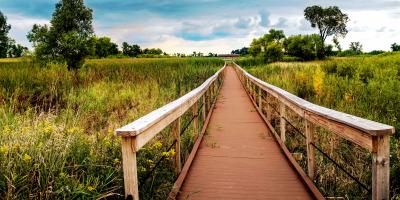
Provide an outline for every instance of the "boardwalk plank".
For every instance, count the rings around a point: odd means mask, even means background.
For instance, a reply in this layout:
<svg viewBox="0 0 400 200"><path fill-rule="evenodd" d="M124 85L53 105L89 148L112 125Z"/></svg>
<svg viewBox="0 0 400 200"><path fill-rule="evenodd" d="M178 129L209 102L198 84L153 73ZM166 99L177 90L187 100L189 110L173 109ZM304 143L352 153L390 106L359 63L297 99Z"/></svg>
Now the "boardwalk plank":
<svg viewBox="0 0 400 200"><path fill-rule="evenodd" d="M209 128L202 142L179 194L177 199L312 199L311 195L289 163L272 137L267 127L259 116L239 81L234 69L227 67L226 72L225 79L213 114L210 121Z"/></svg>

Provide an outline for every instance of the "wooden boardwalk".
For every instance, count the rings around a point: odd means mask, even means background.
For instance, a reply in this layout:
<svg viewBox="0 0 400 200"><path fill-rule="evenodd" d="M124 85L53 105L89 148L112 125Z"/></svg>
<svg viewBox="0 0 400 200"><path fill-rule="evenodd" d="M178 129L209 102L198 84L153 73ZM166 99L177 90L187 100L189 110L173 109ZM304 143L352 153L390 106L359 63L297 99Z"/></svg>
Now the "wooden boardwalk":
<svg viewBox="0 0 400 200"><path fill-rule="evenodd" d="M261 117L255 109L239 80L235 70L231 67L227 67L223 84L206 134L196 155L181 189L178 195L178 199L313 199L311 194L297 173L291 166Z"/></svg>

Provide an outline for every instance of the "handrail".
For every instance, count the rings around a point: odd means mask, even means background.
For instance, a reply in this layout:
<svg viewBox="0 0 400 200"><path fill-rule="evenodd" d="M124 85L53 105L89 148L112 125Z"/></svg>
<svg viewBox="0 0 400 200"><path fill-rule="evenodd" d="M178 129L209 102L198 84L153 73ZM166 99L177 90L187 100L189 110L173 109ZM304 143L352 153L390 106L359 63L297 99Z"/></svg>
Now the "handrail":
<svg viewBox="0 0 400 200"><path fill-rule="evenodd" d="M305 112L310 112L318 115L347 125L360 130L371 135L372 136L376 136L389 134L393 134L395 131L394 127L384 124L366 119L361 118L356 116L341 112L317 105L296 96L280 88L273 85L267 83L255 77L247 72L238 65L234 63L248 78L264 89L269 90L277 94L282 98L284 98L294 105L299 107ZM304 116L305 114L301 115Z"/></svg>
<svg viewBox="0 0 400 200"><path fill-rule="evenodd" d="M286 122L286 110L289 108L306 121L304 122L307 150L307 160L308 176L312 179L314 175L315 161L315 153L313 148L314 142L315 125L322 127L338 135L343 138L371 151L372 153L372 199L389 199L389 148L390 135L395 132L394 127L333 110L311 103L292 94L280 88L267 83L255 77L247 72L237 64L233 62L240 78L245 88L254 99L256 105L258 100L258 111L262 114L264 100L262 98L261 90L265 91L268 95L273 97L278 100L279 104L280 130L280 137L277 136L279 140L285 142ZM263 116L269 125L273 129L270 123L271 117L271 107L267 101L267 117ZM275 133L277 131L271 130Z"/></svg>
<svg viewBox="0 0 400 200"><path fill-rule="evenodd" d="M193 111L193 118L195 127L199 126L198 119L198 102L202 97L202 105L203 109L202 114L204 120L206 116L206 109L210 111L211 105L211 98L216 95L218 89L216 84L222 84L218 81L221 77L226 66L226 62L225 65L198 87L179 98L161 107L138 119L116 130L115 134L122 137L122 142L121 146L122 150L123 169L124 177L125 197L128 199L139 199L138 190L138 186L136 152L153 138L166 127L172 124L172 131L175 138L174 142L175 148L175 169L178 174L181 170L180 145L180 134L181 136L180 120L181 116L185 114L191 107Z"/></svg>
<svg viewBox="0 0 400 200"><path fill-rule="evenodd" d="M188 110L207 90L210 86L217 78L221 72L225 69L225 64L223 68L222 68L209 78L201 85L190 92L179 98L167 104L128 124L116 130L116 135L123 136L139 136L148 130L154 125L163 122L160 127L159 125L156 130L162 130L172 122ZM140 143L136 145L136 150L140 149L144 145L152 138L156 135L151 135L150 137L146 137L144 141L140 141Z"/></svg>

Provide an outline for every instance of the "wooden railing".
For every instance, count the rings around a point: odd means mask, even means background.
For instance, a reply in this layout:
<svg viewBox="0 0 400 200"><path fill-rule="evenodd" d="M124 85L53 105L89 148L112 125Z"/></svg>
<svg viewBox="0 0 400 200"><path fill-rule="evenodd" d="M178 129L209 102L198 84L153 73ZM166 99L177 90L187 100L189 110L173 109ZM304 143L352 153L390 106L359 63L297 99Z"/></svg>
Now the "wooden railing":
<svg viewBox="0 0 400 200"><path fill-rule="evenodd" d="M314 145L314 135L316 127L318 126L336 134L342 138L362 147L368 150L372 153L372 199L376 200L389 199L389 145L390 135L394 133L394 127L333 110L313 104L273 85L267 83L249 74L238 65L234 63L235 68L240 80L260 113L275 136L280 143L281 147L287 150L285 146L287 121L285 119L288 110L298 115L304 123L304 127L306 140L307 162L307 172L309 179L313 180L315 172L315 149L311 146ZM280 119L279 128L280 136L271 124L271 116L273 112L271 105L266 99L273 98L279 103L277 111Z"/></svg>
<svg viewBox="0 0 400 200"><path fill-rule="evenodd" d="M198 129L203 131L208 124L203 122L203 127L199 127L198 112L199 104L202 104L202 119L208 119L211 114L212 106L219 89L222 84L222 77L225 66L208 79L200 86L176 100L154 111L123 127L116 130L116 134L122 137L122 149L123 169L124 179L125 197L128 199L139 199L139 194L137 170L137 162L136 153L141 148L165 128L170 125L172 125L173 136L175 137L175 145L174 166L178 175L182 169L180 146L181 118L186 112L191 112L193 115L193 124L196 128L194 129L197 140L199 140ZM184 167L190 165L187 160Z"/></svg>

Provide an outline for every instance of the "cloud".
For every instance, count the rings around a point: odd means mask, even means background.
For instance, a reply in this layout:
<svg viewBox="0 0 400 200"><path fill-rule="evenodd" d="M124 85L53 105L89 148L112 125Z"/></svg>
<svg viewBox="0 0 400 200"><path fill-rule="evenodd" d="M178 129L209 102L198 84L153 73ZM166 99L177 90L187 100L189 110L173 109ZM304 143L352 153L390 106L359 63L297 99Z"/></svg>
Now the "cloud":
<svg viewBox="0 0 400 200"><path fill-rule="evenodd" d="M279 17L278 21L277 23L273 25L273 27L278 28L287 28L288 26L288 19L287 19L283 17Z"/></svg>
<svg viewBox="0 0 400 200"><path fill-rule="evenodd" d="M246 29L252 26L253 19L252 18L244 17L239 17L236 23L235 22L235 27L239 28L240 29Z"/></svg>
<svg viewBox="0 0 400 200"><path fill-rule="evenodd" d="M97 35L111 37L113 41L120 44L124 41L138 44L144 47L161 47L170 52L183 52L202 51L226 52L249 45L253 38L259 37L267 32L269 28L283 29L286 35L318 33L317 29L311 28L310 23L304 19L303 14L304 7L319 3L323 6L336 5L349 15L351 20L348 26L349 33L343 41L345 43L351 41L362 41L365 50L376 49L388 49L391 43L400 40L400 27L392 25L397 24L400 14L400 2L391 0L378 0L370 1L356 0L352 1L344 0L309 1L287 0L283 1L271 0L238 1L226 0L120 0L85 0L85 4L93 10L94 28ZM60 0L0 0L1 11L7 16L12 26L10 34L17 42L30 46L25 36L34 23L45 24L50 20L55 4Z"/></svg>
<svg viewBox="0 0 400 200"><path fill-rule="evenodd" d="M10 14L8 15L7 16L7 23L11 24L10 35L16 42L21 44L22 45L30 48L32 46L31 45L27 39L26 34L31 30L33 25L36 24L41 24L41 25L45 24L49 24L49 20L41 18L28 17L26 16L15 14Z"/></svg>
<svg viewBox="0 0 400 200"><path fill-rule="evenodd" d="M306 21L308 20L303 19L302 18L299 22L298 28L302 31L309 31L314 29L312 28L310 22Z"/></svg>
<svg viewBox="0 0 400 200"><path fill-rule="evenodd" d="M382 27L376 30L376 32L384 32L387 28L383 26Z"/></svg>
<svg viewBox="0 0 400 200"><path fill-rule="evenodd" d="M270 25L270 21L269 16L270 18L270 13L268 11L264 10L259 13L260 19L259 25L261 26L268 27Z"/></svg>

